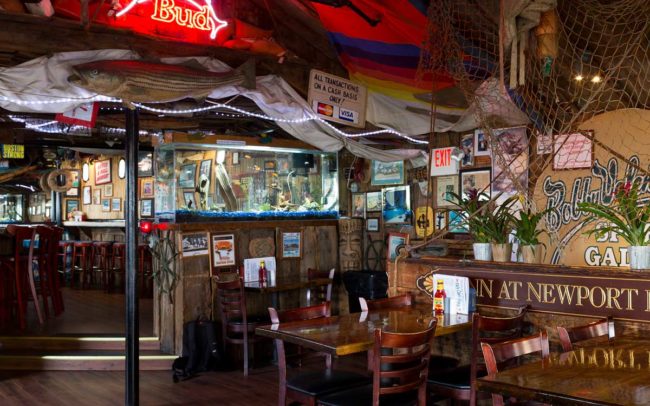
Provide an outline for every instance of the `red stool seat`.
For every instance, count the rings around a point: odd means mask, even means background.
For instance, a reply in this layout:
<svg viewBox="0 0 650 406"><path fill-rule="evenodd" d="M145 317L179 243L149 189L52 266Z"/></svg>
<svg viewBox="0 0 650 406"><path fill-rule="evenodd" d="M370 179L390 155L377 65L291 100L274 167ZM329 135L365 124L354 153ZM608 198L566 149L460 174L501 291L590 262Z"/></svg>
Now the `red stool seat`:
<svg viewBox="0 0 650 406"><path fill-rule="evenodd" d="M100 274L102 287L106 290L108 290L108 278L112 258L111 255L111 248L114 242L106 241L93 241L93 251L94 261L93 270Z"/></svg>
<svg viewBox="0 0 650 406"><path fill-rule="evenodd" d="M90 241L78 241L73 243L72 272L71 286L74 287L75 279L75 273L81 273L80 282L82 289L89 287L89 283L92 278L93 264L94 260L93 243Z"/></svg>
<svg viewBox="0 0 650 406"><path fill-rule="evenodd" d="M126 251L126 243L116 242L112 246L110 269L108 273L108 290L112 292L113 286L114 287L115 275L120 275L121 279L120 286L120 292L124 292L124 281L125 273L126 265L125 267Z"/></svg>

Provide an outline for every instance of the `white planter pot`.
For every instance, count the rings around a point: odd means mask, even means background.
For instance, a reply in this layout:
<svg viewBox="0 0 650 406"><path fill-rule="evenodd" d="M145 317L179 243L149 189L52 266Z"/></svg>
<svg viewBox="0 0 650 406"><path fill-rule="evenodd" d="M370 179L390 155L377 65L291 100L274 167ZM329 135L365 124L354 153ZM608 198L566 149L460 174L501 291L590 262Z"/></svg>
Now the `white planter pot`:
<svg viewBox="0 0 650 406"><path fill-rule="evenodd" d="M493 259L496 262L510 262L512 251L512 243L500 244L493 243L491 244Z"/></svg>
<svg viewBox="0 0 650 406"><path fill-rule="evenodd" d="M477 260L487 261L491 261L492 257L491 244L489 243L474 243L473 246L474 258Z"/></svg>
<svg viewBox="0 0 650 406"><path fill-rule="evenodd" d="M629 246L628 250L630 261L630 268L637 270L646 270L650 269L650 246Z"/></svg>

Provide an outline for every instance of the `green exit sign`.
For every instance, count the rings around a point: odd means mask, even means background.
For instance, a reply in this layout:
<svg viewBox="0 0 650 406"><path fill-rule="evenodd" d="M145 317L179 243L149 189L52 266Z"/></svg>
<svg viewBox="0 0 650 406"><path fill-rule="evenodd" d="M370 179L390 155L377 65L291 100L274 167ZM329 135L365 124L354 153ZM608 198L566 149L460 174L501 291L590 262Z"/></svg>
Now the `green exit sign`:
<svg viewBox="0 0 650 406"><path fill-rule="evenodd" d="M10 144L2 144L2 157L6 159L24 159L24 145Z"/></svg>

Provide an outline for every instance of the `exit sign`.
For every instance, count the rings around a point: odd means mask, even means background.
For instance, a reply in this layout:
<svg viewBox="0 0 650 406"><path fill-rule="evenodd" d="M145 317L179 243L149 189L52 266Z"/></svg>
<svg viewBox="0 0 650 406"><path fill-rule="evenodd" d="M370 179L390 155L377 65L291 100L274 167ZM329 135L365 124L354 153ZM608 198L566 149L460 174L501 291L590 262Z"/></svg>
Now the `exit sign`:
<svg viewBox="0 0 650 406"><path fill-rule="evenodd" d="M437 176L454 175L458 173L459 169L459 160L453 158L453 153L456 148L454 147L443 148L433 149L431 152L432 155L431 160L431 176Z"/></svg>
<svg viewBox="0 0 650 406"><path fill-rule="evenodd" d="M2 144L2 158L9 159L24 159L24 145L10 144Z"/></svg>

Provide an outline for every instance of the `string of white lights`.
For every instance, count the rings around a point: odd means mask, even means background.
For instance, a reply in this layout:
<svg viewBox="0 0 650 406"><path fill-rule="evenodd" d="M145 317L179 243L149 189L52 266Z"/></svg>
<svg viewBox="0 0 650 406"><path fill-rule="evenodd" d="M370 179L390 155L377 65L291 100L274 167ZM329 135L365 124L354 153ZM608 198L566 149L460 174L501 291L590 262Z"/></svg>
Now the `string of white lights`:
<svg viewBox="0 0 650 406"><path fill-rule="evenodd" d="M119 103L123 100L111 97L99 95L89 97L85 98L61 98L57 96L50 96L58 98L55 100L24 100L14 99L4 96L0 96L0 102L7 102L16 104L21 105L37 105L54 104L72 102L92 102L96 101L111 102Z"/></svg>

